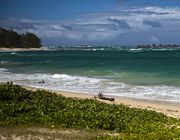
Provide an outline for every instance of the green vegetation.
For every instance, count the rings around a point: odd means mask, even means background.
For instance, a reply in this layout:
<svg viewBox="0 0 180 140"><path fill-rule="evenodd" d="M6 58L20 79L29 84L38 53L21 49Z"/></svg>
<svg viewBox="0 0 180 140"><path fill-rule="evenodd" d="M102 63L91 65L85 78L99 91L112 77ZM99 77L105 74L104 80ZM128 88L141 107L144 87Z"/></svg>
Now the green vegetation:
<svg viewBox="0 0 180 140"><path fill-rule="evenodd" d="M62 128L85 129L97 129L113 131L118 133L119 135L115 137L111 136L103 137L99 137L96 139L153 139L160 139L164 140L168 139L180 139L180 120L173 118L168 117L162 114L157 112L133 108L122 105L107 104L94 100L85 99L67 98L66 97L42 90L32 91L27 90L19 86L10 84L0 85L0 127L20 126L27 126L31 127L33 126L53 128Z"/></svg>
<svg viewBox="0 0 180 140"><path fill-rule="evenodd" d="M1 28L0 29L0 48L5 48L3 47L12 48L37 48L41 47L41 41L36 35L32 33L28 33L24 34L21 35L16 32L12 30L8 30Z"/></svg>

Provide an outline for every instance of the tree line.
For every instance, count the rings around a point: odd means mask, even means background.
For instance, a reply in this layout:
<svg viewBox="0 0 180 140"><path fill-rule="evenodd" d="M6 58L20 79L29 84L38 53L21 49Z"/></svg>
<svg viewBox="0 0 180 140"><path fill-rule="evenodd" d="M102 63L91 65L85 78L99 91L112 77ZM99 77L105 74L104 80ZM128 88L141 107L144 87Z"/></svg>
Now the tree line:
<svg viewBox="0 0 180 140"><path fill-rule="evenodd" d="M0 28L0 48L39 48L43 45L41 45L41 41L35 34L27 32L22 34L19 34L11 29L9 30L2 28Z"/></svg>

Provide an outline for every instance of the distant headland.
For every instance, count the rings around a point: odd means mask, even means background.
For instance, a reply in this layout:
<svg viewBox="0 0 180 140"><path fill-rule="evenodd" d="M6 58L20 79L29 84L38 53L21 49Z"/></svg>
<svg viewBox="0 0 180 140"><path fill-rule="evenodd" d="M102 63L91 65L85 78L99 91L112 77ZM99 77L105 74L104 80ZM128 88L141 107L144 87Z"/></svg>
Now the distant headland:
<svg viewBox="0 0 180 140"><path fill-rule="evenodd" d="M160 44L160 45L153 44L151 45L139 45L135 48L140 49L180 49L180 45L172 44L164 45Z"/></svg>
<svg viewBox="0 0 180 140"><path fill-rule="evenodd" d="M24 49L24 50L32 48L35 49L39 49L41 46L42 48L41 41L35 34L27 32L22 34L18 34L18 33L11 29L12 30L3 29L5 28L0 28L0 49L6 49L4 48L11 49Z"/></svg>

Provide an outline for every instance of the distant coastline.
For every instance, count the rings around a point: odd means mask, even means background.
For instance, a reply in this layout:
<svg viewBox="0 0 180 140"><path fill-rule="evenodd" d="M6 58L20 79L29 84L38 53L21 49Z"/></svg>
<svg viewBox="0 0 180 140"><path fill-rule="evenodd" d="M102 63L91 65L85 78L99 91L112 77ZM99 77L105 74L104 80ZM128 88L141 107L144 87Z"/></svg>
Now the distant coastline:
<svg viewBox="0 0 180 140"><path fill-rule="evenodd" d="M180 49L180 45L172 44L164 45L160 44L160 45L153 44L151 45L139 45L135 48L140 49Z"/></svg>

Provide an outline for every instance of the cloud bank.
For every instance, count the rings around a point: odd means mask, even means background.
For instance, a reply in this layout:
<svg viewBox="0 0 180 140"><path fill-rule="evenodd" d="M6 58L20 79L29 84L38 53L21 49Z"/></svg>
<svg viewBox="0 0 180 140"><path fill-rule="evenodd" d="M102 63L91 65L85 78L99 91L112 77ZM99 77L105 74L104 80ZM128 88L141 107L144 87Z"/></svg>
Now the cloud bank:
<svg viewBox="0 0 180 140"><path fill-rule="evenodd" d="M28 31L36 34L42 39L44 44L94 44L92 45L101 44L123 44L121 45L152 43L152 42L161 43L180 43L179 39L176 37L180 36L180 8L174 7L164 7L153 6L149 7L140 7L121 9L115 11L104 13L87 13L79 16L73 19L58 21L37 20L30 18L12 18L0 19L0 26L7 28L12 28L21 33Z"/></svg>

